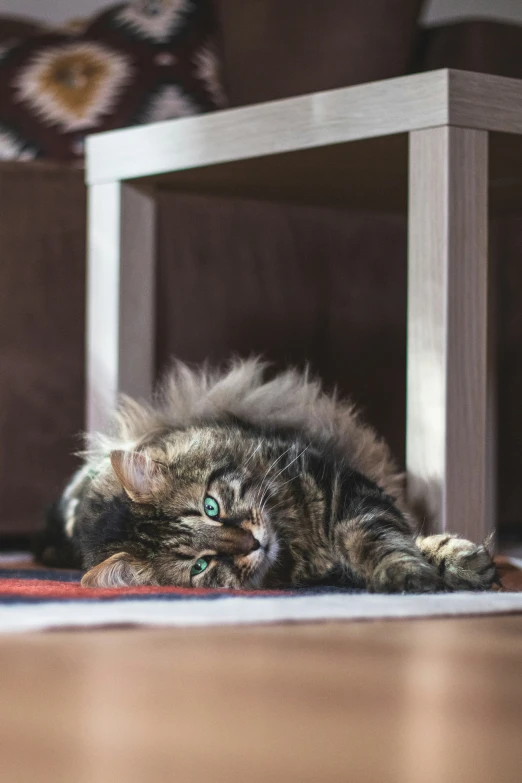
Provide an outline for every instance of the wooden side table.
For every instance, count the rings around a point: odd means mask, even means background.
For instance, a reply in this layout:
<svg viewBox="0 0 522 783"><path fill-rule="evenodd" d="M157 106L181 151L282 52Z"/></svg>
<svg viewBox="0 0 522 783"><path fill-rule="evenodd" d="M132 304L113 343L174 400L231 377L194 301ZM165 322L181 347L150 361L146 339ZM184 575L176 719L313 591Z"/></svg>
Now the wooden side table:
<svg viewBox="0 0 522 783"><path fill-rule="evenodd" d="M492 370L488 341L488 208L499 209L522 204L522 81L465 72L442 70L259 105L94 135L87 142L87 179L89 187L89 252L87 378L87 425L90 430L104 428L119 391L147 398L153 383L155 237L155 190L159 188L360 208L409 209L408 294L407 465L411 498L423 498L436 514L438 529L450 529L478 540L493 529L494 486L491 460L493 435L488 412Z"/></svg>

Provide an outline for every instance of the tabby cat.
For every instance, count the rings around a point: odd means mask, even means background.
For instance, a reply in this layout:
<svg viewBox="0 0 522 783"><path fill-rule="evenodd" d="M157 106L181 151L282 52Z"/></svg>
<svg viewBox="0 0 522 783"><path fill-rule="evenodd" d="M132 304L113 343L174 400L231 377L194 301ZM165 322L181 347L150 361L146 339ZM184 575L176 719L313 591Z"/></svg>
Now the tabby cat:
<svg viewBox="0 0 522 783"><path fill-rule="evenodd" d="M150 406L125 398L115 416L114 436L94 436L81 467L54 508L39 550L44 563L80 564L87 571L81 583L86 586L171 585L200 587L253 588L335 585L385 592L425 592L462 589L490 589L497 576L487 548L450 535L414 536L403 498L403 478L397 471L384 442L362 423L351 405L325 393L318 382L292 369L265 381L265 366L257 359L233 362L225 371L193 370L180 363L175 364L154 404Z"/></svg>

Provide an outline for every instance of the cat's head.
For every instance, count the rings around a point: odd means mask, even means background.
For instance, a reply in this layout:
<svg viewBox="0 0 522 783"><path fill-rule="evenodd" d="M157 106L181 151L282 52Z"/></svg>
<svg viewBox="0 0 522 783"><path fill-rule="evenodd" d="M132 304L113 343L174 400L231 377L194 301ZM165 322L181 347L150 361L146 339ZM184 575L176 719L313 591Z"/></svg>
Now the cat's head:
<svg viewBox="0 0 522 783"><path fill-rule="evenodd" d="M173 433L159 443L130 451L120 450L111 452L110 461L112 468L109 486L114 487L114 493L105 504L111 517L109 525L98 525L101 539L96 550L105 556L83 577L84 586L161 585L243 588L259 587L276 560L278 552L277 519L295 512L291 480L299 470L299 459L290 465L294 456L299 457L300 443L268 446L262 437L247 436L239 430L209 427Z"/></svg>

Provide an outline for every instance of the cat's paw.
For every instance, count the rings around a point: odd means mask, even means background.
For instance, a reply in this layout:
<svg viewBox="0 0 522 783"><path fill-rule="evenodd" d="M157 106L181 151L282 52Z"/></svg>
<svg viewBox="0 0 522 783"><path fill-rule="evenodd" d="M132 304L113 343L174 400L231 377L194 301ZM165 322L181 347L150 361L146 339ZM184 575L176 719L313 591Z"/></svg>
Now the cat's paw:
<svg viewBox="0 0 522 783"><path fill-rule="evenodd" d="M417 544L427 561L434 566L447 588L453 590L468 590L481 591L491 589L494 583L498 583L498 577L495 565L490 554L485 546L475 544L465 539L447 534L440 534L417 539Z"/></svg>
<svg viewBox="0 0 522 783"><path fill-rule="evenodd" d="M444 582L439 575L436 568L420 557L408 555L397 552L389 555L380 562L372 575L370 588L373 592L390 593L430 593L443 591L445 587Z"/></svg>

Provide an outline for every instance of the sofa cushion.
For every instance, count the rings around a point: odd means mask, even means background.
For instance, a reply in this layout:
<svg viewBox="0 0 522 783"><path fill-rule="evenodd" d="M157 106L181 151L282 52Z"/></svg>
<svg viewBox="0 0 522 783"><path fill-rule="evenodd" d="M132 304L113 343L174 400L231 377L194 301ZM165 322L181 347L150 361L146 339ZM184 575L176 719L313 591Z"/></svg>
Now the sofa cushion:
<svg viewBox="0 0 522 783"><path fill-rule="evenodd" d="M217 11L223 49L225 86L231 104L235 106L286 97L397 76L408 72L415 47L416 25L422 0L321 0L217 0Z"/></svg>
<svg viewBox="0 0 522 783"><path fill-rule="evenodd" d="M211 0L139 0L107 9L78 31L48 31L5 42L0 51L0 159L50 158L71 161L82 157L85 134L208 111L223 104L214 40L215 30Z"/></svg>

